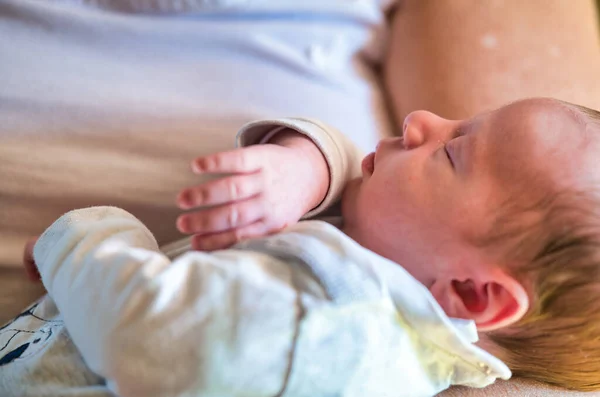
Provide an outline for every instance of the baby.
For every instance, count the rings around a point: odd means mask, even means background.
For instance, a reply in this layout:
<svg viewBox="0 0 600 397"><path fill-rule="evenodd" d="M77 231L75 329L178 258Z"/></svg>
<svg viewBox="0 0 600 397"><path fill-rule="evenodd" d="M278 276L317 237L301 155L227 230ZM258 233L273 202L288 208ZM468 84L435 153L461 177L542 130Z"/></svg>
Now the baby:
<svg viewBox="0 0 600 397"><path fill-rule="evenodd" d="M42 235L34 249L35 262L50 296L36 307L46 315L60 317L90 371L106 379L106 388L122 396L200 395L205 396L279 395L290 396L432 396L454 383L481 387L511 374L504 364L479 347L501 358L515 374L581 390L600 389L599 328L600 199L594 188L600 184L595 157L600 154L599 115L594 111L548 99L530 99L463 121L448 121L427 112L413 112L405 119L403 137L383 140L357 170L358 152L333 129L312 120L290 119L253 122L241 130L238 144L249 147L196 160L192 166L196 173L228 173L226 177L183 191L178 200L182 209L195 209L177 220L180 231L194 235L191 246L206 251L237 244L233 248L212 253L190 252L171 260L160 252L152 235L138 220L122 210L106 207L74 211L63 216ZM300 217L321 215L341 197L342 224L337 228L321 220L296 223ZM163 248L173 258L185 244ZM473 323L482 334L478 346ZM272 237L249 239L275 233Z"/></svg>

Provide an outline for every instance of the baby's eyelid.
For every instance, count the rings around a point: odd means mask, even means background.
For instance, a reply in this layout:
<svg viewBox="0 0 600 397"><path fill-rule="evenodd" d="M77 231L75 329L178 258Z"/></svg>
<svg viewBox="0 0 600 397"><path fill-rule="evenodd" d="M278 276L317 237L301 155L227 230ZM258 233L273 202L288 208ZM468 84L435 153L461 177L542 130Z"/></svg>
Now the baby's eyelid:
<svg viewBox="0 0 600 397"><path fill-rule="evenodd" d="M466 134L464 134L464 129L462 125L459 125L454 132L453 136L452 136L451 140L457 138L458 138L462 136Z"/></svg>
<svg viewBox="0 0 600 397"><path fill-rule="evenodd" d="M455 164L453 156L454 156L453 151L450 146L452 141L465 135L464 130L462 127L463 126L459 126L454 130L452 135L448 141L444 142L443 147L444 152L449 162L453 169L455 169Z"/></svg>
<svg viewBox="0 0 600 397"><path fill-rule="evenodd" d="M452 154L449 149L449 142L448 142L444 144L443 148L446 155L450 163L453 168L455 167L454 160L452 156Z"/></svg>

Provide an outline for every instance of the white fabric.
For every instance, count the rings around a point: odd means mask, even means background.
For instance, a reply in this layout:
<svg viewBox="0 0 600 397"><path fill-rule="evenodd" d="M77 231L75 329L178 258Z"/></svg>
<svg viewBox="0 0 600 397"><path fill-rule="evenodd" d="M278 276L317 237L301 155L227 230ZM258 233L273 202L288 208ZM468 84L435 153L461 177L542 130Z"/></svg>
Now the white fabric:
<svg viewBox="0 0 600 397"><path fill-rule="evenodd" d="M331 395L351 397L405 396L410 397L432 396L453 384L484 387L498 378L510 378L510 371L503 363L470 343L477 338L472 325L455 328L427 290L399 266L359 246L333 226L317 221L302 222L275 236L216 253L189 252L171 261L161 253L150 231L131 215L117 208L99 207L70 212L59 219L42 235L33 252L45 285L63 317L66 327L89 367L108 380L107 386L120 396L272 396L309 397ZM344 293L341 301L329 292L344 291L347 280L353 280L359 297ZM313 274L297 264L298 259L309 261ZM346 274L327 274L329 269L346 268ZM333 277L333 290L325 289L328 277ZM282 259L282 252L292 253Z"/></svg>

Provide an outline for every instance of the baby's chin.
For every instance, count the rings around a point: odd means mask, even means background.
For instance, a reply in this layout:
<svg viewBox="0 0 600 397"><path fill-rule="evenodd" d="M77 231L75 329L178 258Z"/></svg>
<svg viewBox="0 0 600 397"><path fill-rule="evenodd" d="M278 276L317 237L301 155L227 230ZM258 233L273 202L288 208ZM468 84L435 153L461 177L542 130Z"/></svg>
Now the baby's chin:
<svg viewBox="0 0 600 397"><path fill-rule="evenodd" d="M342 215L345 221L349 221L353 219L356 213L357 209L358 197L360 190L362 186L362 176L354 179L347 183L342 193L341 204L341 209Z"/></svg>

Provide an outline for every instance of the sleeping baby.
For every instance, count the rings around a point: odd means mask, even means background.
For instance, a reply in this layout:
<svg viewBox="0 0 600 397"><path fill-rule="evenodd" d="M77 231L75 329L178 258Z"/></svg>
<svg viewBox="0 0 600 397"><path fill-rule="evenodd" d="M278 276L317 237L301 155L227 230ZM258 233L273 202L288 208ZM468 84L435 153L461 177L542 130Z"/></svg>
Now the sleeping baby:
<svg viewBox="0 0 600 397"><path fill-rule="evenodd" d="M512 373L578 390L600 390L600 304L600 197L594 188L600 184L595 158L600 154L600 115L595 111L549 99L528 99L464 121L450 121L420 110L406 117L402 137L382 140L375 151L360 162L358 151L333 128L309 119L264 120L244 125L238 136L239 149L195 160L191 167L197 174L223 174L222 178L182 191L177 202L187 212L178 219L178 228L192 238L160 249L150 231L131 214L113 207L97 207L68 212L41 235L25 262L35 264L49 295L25 313L54 323L53 332L34 353L25 354L40 338L39 328L27 329L9 358L2 357L1 395L16 396L25 388L36 388L38 395L68 395L171 396L434 396L451 385L485 386ZM27 319L20 315L21 328L27 328ZM342 217L335 217L337 201Z"/></svg>

